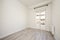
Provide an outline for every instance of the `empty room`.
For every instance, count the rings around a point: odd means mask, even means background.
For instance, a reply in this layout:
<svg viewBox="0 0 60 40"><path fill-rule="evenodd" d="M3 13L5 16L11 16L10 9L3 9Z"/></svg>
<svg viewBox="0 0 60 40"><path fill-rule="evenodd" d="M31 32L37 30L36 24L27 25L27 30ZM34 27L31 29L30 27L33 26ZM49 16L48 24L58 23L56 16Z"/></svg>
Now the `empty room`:
<svg viewBox="0 0 60 40"><path fill-rule="evenodd" d="M59 3L60 5L60 0L0 0L0 40L60 40L60 6Z"/></svg>

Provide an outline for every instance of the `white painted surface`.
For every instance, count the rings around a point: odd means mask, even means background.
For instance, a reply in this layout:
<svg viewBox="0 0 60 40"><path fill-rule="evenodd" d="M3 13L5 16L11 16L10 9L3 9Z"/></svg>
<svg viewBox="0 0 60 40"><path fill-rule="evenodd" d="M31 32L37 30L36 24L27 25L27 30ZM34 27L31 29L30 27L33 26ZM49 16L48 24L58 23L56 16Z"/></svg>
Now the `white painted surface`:
<svg viewBox="0 0 60 40"><path fill-rule="evenodd" d="M24 5L19 2L19 0L0 0L2 1L2 5L1 10L2 10L0 14L1 14L1 18L0 31L0 38L1 38L10 34L21 30L25 28L27 23L26 24L27 18L26 14L27 16L27 9Z"/></svg>
<svg viewBox="0 0 60 40"><path fill-rule="evenodd" d="M60 0L53 0L53 2L52 7L53 5L52 12L53 12L52 15L52 20L53 24L55 27L55 34L56 40L60 40Z"/></svg>
<svg viewBox="0 0 60 40"><path fill-rule="evenodd" d="M25 23L26 23L26 20L25 17L26 17L26 8L18 0L2 0L3 2L2 2L2 11L0 11L0 13L1 15L0 16L1 21L0 21L0 37L3 37L11 33L21 30L22 28L24 28L26 24ZM52 12L54 13L52 14L52 21L54 26L55 26L55 29L56 29L56 33L55 33L56 35L55 36L56 37L56 40L60 40L60 35L59 34L60 34L60 5L59 4L60 4L60 0L55 0L53 1L53 5L52 6L54 7L52 8L53 9ZM33 23L31 23L32 22L32 20L31 21L29 21L31 19L35 17L32 17L32 15L34 15L32 11L31 14L30 13L28 14L29 17L27 17L29 20L27 20L29 24L28 24L28 27L30 26L30 27L33 27L30 25L31 24L35 26ZM0 3L1 3L1 0L0 0ZM25 0L23 0L25 2ZM29 2L31 3L30 1ZM0 6L1 9L1 6ZM33 1L33 2L35 2ZM1 12L3 12L1 13ZM22 16L24 16L22 17ZM22 19L23 18L23 20ZM28 3L27 3L28 4ZM32 10L32 9L31 9ZM31 15L31 16L30 15ZM34 19L33 20L34 20Z"/></svg>
<svg viewBox="0 0 60 40"><path fill-rule="evenodd" d="M44 4L46 1L51 1L49 0L20 0L20 2L21 2L28 7L29 7L42 3Z"/></svg>
<svg viewBox="0 0 60 40"><path fill-rule="evenodd" d="M29 15L28 18L29 16L28 20L29 19L28 23L28 27L36 28L44 30L49 30L47 31L51 30L52 25L51 27L52 23L52 18L51 14L52 16L51 11L51 4L49 4L49 5L46 9L46 27L36 26L37 25L35 21L37 20L35 20L36 14L33 8L30 8L29 11Z"/></svg>

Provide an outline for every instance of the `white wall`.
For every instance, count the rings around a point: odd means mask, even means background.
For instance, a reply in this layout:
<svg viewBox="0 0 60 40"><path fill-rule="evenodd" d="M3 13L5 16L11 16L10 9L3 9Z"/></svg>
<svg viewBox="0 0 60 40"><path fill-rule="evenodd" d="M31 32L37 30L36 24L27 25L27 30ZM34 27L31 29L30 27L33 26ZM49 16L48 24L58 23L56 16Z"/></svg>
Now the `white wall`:
<svg viewBox="0 0 60 40"><path fill-rule="evenodd" d="M29 21L28 21L28 27L33 27L33 28L40 28L40 26L36 26L36 22L35 21L37 21L35 19L36 14L33 8L31 8L29 9L29 16L28 17L29 17ZM46 14L47 14L46 20L47 19L47 26L46 27L41 27L43 30L45 29L45 30L51 30L49 28L51 26L52 23L52 18L51 17L52 14L51 14L51 4L49 4L46 11ZM45 29L46 28L46 29Z"/></svg>
<svg viewBox="0 0 60 40"><path fill-rule="evenodd" d="M55 34L56 40L60 40L60 0L53 0L53 2L52 7L53 5L52 10L52 20L53 24L55 27Z"/></svg>
<svg viewBox="0 0 60 40"><path fill-rule="evenodd" d="M0 0L2 1L1 5L2 3L1 7L2 5L1 10L2 10L0 14L1 14L0 18L1 16L0 20L1 19L0 32L0 38L4 37L10 34L21 30L25 28L27 23L26 24L27 18L26 13L27 15L27 9L24 5L19 2L19 0Z"/></svg>
<svg viewBox="0 0 60 40"><path fill-rule="evenodd" d="M0 1L0 27L1 25L1 0ZM0 31L1 31L1 30L0 29Z"/></svg>

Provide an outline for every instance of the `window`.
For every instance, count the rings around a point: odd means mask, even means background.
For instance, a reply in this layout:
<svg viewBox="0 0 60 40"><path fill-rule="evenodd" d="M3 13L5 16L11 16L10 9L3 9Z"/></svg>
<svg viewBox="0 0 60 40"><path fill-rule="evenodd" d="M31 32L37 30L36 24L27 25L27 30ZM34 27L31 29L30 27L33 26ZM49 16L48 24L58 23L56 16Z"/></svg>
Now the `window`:
<svg viewBox="0 0 60 40"><path fill-rule="evenodd" d="M45 25L45 21L46 17L45 15L45 11L42 12L40 13L41 12L37 13L36 14L36 20L38 24Z"/></svg>

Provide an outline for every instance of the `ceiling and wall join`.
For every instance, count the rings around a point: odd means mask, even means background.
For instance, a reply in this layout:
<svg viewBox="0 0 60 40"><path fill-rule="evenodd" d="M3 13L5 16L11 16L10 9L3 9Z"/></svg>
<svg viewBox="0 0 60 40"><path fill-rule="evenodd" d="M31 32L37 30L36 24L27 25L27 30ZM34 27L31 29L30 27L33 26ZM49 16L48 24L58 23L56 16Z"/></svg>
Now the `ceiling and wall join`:
<svg viewBox="0 0 60 40"><path fill-rule="evenodd" d="M25 6L30 7L37 5L41 3L43 3L47 1L52 1L50 0L18 0L25 5Z"/></svg>

